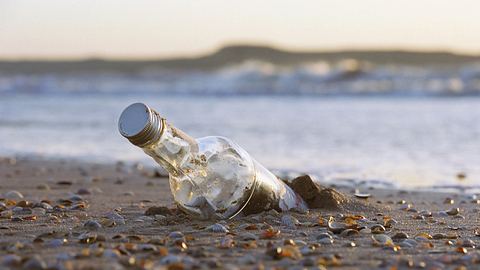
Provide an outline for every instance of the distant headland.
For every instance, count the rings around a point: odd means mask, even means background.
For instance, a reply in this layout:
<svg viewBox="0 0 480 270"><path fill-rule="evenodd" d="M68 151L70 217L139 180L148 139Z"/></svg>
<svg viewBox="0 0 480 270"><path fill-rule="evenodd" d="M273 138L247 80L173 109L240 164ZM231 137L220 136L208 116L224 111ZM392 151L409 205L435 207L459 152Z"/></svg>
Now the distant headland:
<svg viewBox="0 0 480 270"><path fill-rule="evenodd" d="M96 59L70 60L0 60L0 74L10 74L19 73L23 74L38 73L98 72L136 73L145 70L209 70L216 69L250 60L264 61L277 65L284 65L289 66L303 63L321 61L333 62L345 59L353 59L374 64L396 64L417 66L430 65L460 65L480 61L480 55L457 54L445 51L435 51L431 52L399 50L354 50L332 51L290 51L267 46L241 45L232 45L223 47L212 53L196 57L182 57L146 60L121 60L94 58Z"/></svg>

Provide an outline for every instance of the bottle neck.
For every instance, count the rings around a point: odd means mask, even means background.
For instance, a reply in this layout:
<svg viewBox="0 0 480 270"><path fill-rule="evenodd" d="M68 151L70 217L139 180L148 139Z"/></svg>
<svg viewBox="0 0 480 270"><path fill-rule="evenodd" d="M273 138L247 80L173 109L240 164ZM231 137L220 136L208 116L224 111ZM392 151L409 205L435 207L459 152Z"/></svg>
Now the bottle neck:
<svg viewBox="0 0 480 270"><path fill-rule="evenodd" d="M126 108L122 113L119 120L119 132L133 144L143 149L147 154L151 156L166 169L172 174L178 174L184 172L188 167L188 163L194 163L192 161L198 152L198 145L196 140L171 125L154 110L142 103L134 103Z"/></svg>
<svg viewBox="0 0 480 270"><path fill-rule="evenodd" d="M144 151L154 159L171 174L176 175L184 174L189 172L190 162L196 155L198 152L198 145L195 139L191 137L179 129L168 123L165 119L161 118L159 122L161 123L161 127L159 131L159 135L157 139L141 147Z"/></svg>

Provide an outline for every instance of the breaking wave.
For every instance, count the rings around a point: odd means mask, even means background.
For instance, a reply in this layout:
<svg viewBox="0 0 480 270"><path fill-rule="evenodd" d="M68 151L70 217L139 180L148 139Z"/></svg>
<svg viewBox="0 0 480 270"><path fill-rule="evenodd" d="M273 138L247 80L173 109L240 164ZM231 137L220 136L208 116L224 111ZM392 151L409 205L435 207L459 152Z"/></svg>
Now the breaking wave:
<svg viewBox="0 0 480 270"><path fill-rule="evenodd" d="M428 67L393 65L374 65L350 59L335 63L319 62L287 67L254 60L212 71L194 71L144 70L137 74L124 74L111 72L28 75L12 75L0 74L0 94L43 94L47 93L60 94L66 93L83 94L160 94L215 95L318 95L341 96L365 95L401 96L480 96L480 63L466 65L458 67L446 66Z"/></svg>

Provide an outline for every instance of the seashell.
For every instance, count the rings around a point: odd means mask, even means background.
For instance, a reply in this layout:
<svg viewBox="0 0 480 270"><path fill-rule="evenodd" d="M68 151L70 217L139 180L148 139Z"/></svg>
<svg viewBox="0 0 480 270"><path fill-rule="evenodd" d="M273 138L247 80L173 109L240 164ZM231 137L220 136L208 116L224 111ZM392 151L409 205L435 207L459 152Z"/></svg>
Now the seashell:
<svg viewBox="0 0 480 270"><path fill-rule="evenodd" d="M334 241L333 238L322 238L318 240L318 243L324 245L329 245L333 244Z"/></svg>
<svg viewBox="0 0 480 270"><path fill-rule="evenodd" d="M376 235L372 235L371 239L372 239L374 247L375 246L384 246L393 247L394 245L393 241L388 235L382 234L374 234Z"/></svg>
<svg viewBox="0 0 480 270"><path fill-rule="evenodd" d="M64 239L53 239L46 243L45 246L53 248L57 248L62 246L68 242L67 239L63 238Z"/></svg>
<svg viewBox="0 0 480 270"><path fill-rule="evenodd" d="M459 208L453 208L445 212L449 215L452 216L459 214L460 210Z"/></svg>
<svg viewBox="0 0 480 270"><path fill-rule="evenodd" d="M15 190L12 190L5 193L4 198L12 200L19 200L24 198L23 194Z"/></svg>
<svg viewBox="0 0 480 270"><path fill-rule="evenodd" d="M1 258L1 265L6 266L17 267L21 265L22 259L20 256L13 254L8 254L10 255L6 255Z"/></svg>
<svg viewBox="0 0 480 270"><path fill-rule="evenodd" d="M164 257L160 260L160 262L161 264L168 265L180 263L182 262L182 257L174 255L168 255Z"/></svg>
<svg viewBox="0 0 480 270"><path fill-rule="evenodd" d="M259 237L251 233L246 232L239 235L240 240L245 241L259 240L258 239Z"/></svg>
<svg viewBox="0 0 480 270"><path fill-rule="evenodd" d="M97 239L97 234L88 232L90 233L85 233L81 234L78 238L80 243L88 244L95 243Z"/></svg>
<svg viewBox="0 0 480 270"><path fill-rule="evenodd" d="M391 238L395 240L401 239L405 239L409 238L408 234L407 234L403 232L398 232L391 237Z"/></svg>
<svg viewBox="0 0 480 270"><path fill-rule="evenodd" d="M281 217L281 221L282 225L283 225L289 228L294 228L298 225L300 224L299 220L294 217L290 215L284 215Z"/></svg>
<svg viewBox="0 0 480 270"><path fill-rule="evenodd" d="M266 229L268 230L263 231L260 238L263 239L269 239L274 238L280 235L280 230L277 230L273 228Z"/></svg>
<svg viewBox="0 0 480 270"><path fill-rule="evenodd" d="M218 223L211 225L206 228L207 231L210 231L216 233L228 233L229 231L227 227L219 223Z"/></svg>
<svg viewBox="0 0 480 270"><path fill-rule="evenodd" d="M420 233L416 235L415 235L414 239L418 241L427 241L431 239L433 239L433 238L430 234L426 233Z"/></svg>
<svg viewBox="0 0 480 270"><path fill-rule="evenodd" d="M454 199L448 197L446 198L445 199L443 203L446 204L454 204L455 203Z"/></svg>
<svg viewBox="0 0 480 270"><path fill-rule="evenodd" d="M470 239L463 239L465 240L461 240L457 241L457 246L464 247L475 248L476 245L475 242Z"/></svg>
<svg viewBox="0 0 480 270"><path fill-rule="evenodd" d="M410 248L414 247L418 245L418 242L416 240L412 239L406 239L400 242L400 244L401 247L406 247Z"/></svg>
<svg viewBox="0 0 480 270"><path fill-rule="evenodd" d="M447 237L447 235L443 233L436 233L438 234L434 234L432 237L432 238L437 240L442 239L446 239Z"/></svg>
<svg viewBox="0 0 480 270"><path fill-rule="evenodd" d="M357 230L353 229L347 229L343 231L340 234L341 237L347 237L359 235L359 232Z"/></svg>
<svg viewBox="0 0 480 270"><path fill-rule="evenodd" d="M370 195L372 194L367 193L363 193L357 192L353 195L356 197L362 199L367 199L372 196Z"/></svg>
<svg viewBox="0 0 480 270"><path fill-rule="evenodd" d="M298 247L294 246L285 246L281 247L275 247L268 250L267 250L266 254L270 256L274 259L276 260L280 260L284 258L289 258L295 260L301 259L302 255Z"/></svg>
<svg viewBox="0 0 480 270"><path fill-rule="evenodd" d="M182 232L178 231L174 231L170 233L169 232L168 238L171 239L184 239L184 234Z"/></svg>
<svg viewBox="0 0 480 270"><path fill-rule="evenodd" d="M45 262L40 256L36 255L35 255L29 259L23 264L22 268L25 269L45 269L47 268L47 264Z"/></svg>
<svg viewBox="0 0 480 270"><path fill-rule="evenodd" d="M332 220L334 219L330 219L328 223L328 229L334 233L340 233L344 230L347 229L347 225L344 223L336 222Z"/></svg>
<svg viewBox="0 0 480 270"><path fill-rule="evenodd" d="M385 231L386 230L385 227L379 224L375 224L370 227L370 229L372 234L383 234Z"/></svg>
<svg viewBox="0 0 480 270"><path fill-rule="evenodd" d="M88 220L88 221L84 223L84 227L88 230L90 231L94 231L99 229L102 228L102 225L98 222L94 220Z"/></svg>
<svg viewBox="0 0 480 270"><path fill-rule="evenodd" d="M231 236L227 236L223 238L222 238L219 243L218 248L225 249L233 248L235 244L235 242Z"/></svg>

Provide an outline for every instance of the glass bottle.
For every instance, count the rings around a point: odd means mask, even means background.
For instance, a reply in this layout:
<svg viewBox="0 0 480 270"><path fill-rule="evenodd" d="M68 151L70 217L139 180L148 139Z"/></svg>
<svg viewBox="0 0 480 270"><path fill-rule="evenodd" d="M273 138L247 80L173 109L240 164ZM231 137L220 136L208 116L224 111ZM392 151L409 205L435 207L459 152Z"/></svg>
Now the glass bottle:
<svg viewBox="0 0 480 270"><path fill-rule="evenodd" d="M303 212L307 210L306 204L298 194L255 160L243 149L235 143L226 138L218 136L211 136L195 139L171 125L155 111L142 103L134 103L126 108L122 113L119 120L119 132L133 144L139 147L159 164L168 171L170 188L175 201L180 209L198 218L205 219L216 218L225 219L233 217L240 213L247 215L271 209L275 209L279 211L294 210Z"/></svg>

